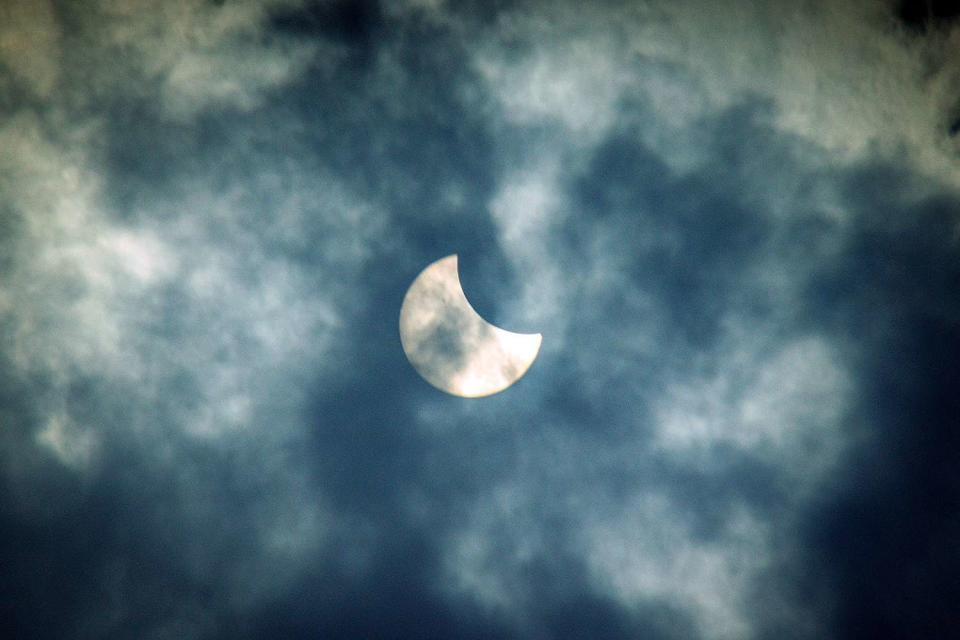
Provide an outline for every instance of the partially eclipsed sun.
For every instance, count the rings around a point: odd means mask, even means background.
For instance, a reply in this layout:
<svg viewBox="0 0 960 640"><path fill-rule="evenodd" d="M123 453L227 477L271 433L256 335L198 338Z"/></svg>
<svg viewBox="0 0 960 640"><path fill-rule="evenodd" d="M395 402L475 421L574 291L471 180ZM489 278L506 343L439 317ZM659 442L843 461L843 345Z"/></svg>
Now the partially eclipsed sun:
<svg viewBox="0 0 960 640"><path fill-rule="evenodd" d="M450 394L463 397L479 397L491 395L507 388L525 374L537 356L542 340L541 334L524 334L509 332L487 323L470 305L460 285L456 255L451 255L431 264L420 273L407 291L400 312L399 329L403 350L416 371L433 386Z"/></svg>

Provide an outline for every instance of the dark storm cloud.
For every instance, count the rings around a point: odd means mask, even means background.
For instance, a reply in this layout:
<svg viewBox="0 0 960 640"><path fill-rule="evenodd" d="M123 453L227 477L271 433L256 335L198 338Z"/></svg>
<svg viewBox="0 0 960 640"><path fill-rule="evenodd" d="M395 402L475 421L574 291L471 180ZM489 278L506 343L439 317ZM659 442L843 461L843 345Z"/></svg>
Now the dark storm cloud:
<svg viewBox="0 0 960 640"><path fill-rule="evenodd" d="M15 3L0 31L4 123L0 128L0 421L0 554L5 573L0 592L9 628L24 637L312 637L713 638L914 636L948 633L955 580L956 496L957 191L947 121L953 63L942 55L954 32L929 37L898 31L895 9L815 7L806 18L745 3L735 11L683 6L534 4L488 12L433 3L195 3L70 5ZM503 393L477 401L444 396L418 378L400 350L396 321L404 291L422 267L449 253L459 253L464 289L481 314L512 330L544 332L543 352L526 377Z"/></svg>

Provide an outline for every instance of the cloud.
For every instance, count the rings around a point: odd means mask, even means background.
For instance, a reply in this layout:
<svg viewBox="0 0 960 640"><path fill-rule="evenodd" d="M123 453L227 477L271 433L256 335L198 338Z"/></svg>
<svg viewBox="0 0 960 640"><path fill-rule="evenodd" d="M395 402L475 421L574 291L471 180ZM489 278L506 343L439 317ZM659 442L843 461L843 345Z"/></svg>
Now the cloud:
<svg viewBox="0 0 960 640"><path fill-rule="evenodd" d="M860 630L889 629L905 637L949 632L956 482L954 453L957 235L956 145L948 133L956 85L955 24L920 32L903 27L886 4L812 5L528 4L501 7L284 2L11 4L1 28L0 139L0 547L10 579L0 590L18 634L31 637L345 637L368 636L666 638L855 637ZM526 376L503 393L476 402L442 395L418 379L400 349L396 323L404 291L427 263L458 252L464 290L482 316L510 330L544 333L543 350Z"/></svg>
<svg viewBox="0 0 960 640"><path fill-rule="evenodd" d="M856 161L879 155L894 160L903 148L913 156L916 169L955 185L957 147L947 133L954 116L959 71L950 52L955 47L956 29L945 29L923 38L902 28L884 3L817 4L801 9L789 4L740 4L722 9L653 3L635 7L614 4L596 8L586 15L563 4L546 11L530 8L501 15L490 45L478 47L477 66L503 106L506 119L518 123L561 123L574 140L588 129L601 133L612 124L620 101L636 94L656 106L656 117L648 120L650 139L671 132L658 146L666 159L683 152L696 154L697 138L687 139L686 130L700 117L759 95L776 105L776 126L786 133L803 136L840 158Z"/></svg>
<svg viewBox="0 0 960 640"><path fill-rule="evenodd" d="M98 448L98 442L94 433L87 429L72 424L69 417L59 414L53 414L45 428L37 433L37 442L49 448L63 464L73 468L84 469L91 464Z"/></svg>
<svg viewBox="0 0 960 640"><path fill-rule="evenodd" d="M776 347L780 350L774 354L752 353L735 347L726 351L718 370L705 381L695 374L678 386L669 385L653 405L657 423L656 444L670 455L691 456L710 465L711 449L728 447L754 455L777 468L797 496L804 494L807 482L817 486L817 481L841 456L845 438L836 426L844 419L850 395L850 377L822 338L805 338ZM757 349L759 340L749 339L747 349Z"/></svg>
<svg viewBox="0 0 960 640"><path fill-rule="evenodd" d="M236 51L266 15L259 6L248 15L212 16L199 4L180 7L188 13L175 21L163 16L173 5L149 8L78 28L72 20L68 43L110 34L88 52L93 60L112 47L132 47L132 56L109 72L66 62L72 74L44 86L50 101L37 107L24 100L0 131L5 273L2 286L4 387L4 404L3 477L6 505L20 516L1 543L6 550L23 549L22 534L47 556L46 570L33 571L34 556L21 552L9 568L17 583L4 597L20 610L13 628L32 635L176 634L201 638L219 629L219 612L244 610L282 594L337 529L305 465L289 452L303 436L301 420L312 392L340 366L332 352L345 310L360 303L351 284L381 237L384 215L329 172L260 156L250 138L235 139L205 157L184 158L176 146L196 132L190 120L204 110L229 104L251 109L265 90L283 84L291 64L287 50L274 60ZM142 112L137 138L101 110L69 122L71 83L83 76L95 78L84 97L128 104L148 95L163 95L162 110ZM148 167L113 163L115 153L165 158L177 188L158 183ZM65 603L44 621L25 614L39 591ZM191 65L210 73L212 60L221 85L180 73ZM182 26L201 52L176 46L174 33ZM59 585L61 571L89 575L88 590L77 581ZM227 153L242 160L231 165L213 156ZM61 545L74 524L82 534Z"/></svg>
<svg viewBox="0 0 960 640"><path fill-rule="evenodd" d="M20 83L29 87L37 95L44 98L49 96L59 79L60 71L59 57L62 34L51 2L44 0L33 2L26 0L17 0L5 4L0 29L0 62L10 70Z"/></svg>
<svg viewBox="0 0 960 640"><path fill-rule="evenodd" d="M266 28L272 13L297 5L289 1L212 3L200 1L177 3L158 3L105 0L77 18L82 21L84 34L96 42L93 56L105 58L121 54L125 63L109 73L98 73L92 79L95 85L109 92L124 92L137 89L156 93L167 115L174 118L188 118L207 108L226 107L250 109L258 104L263 94L298 76L317 52L318 46L268 38Z"/></svg>
<svg viewBox="0 0 960 640"><path fill-rule="evenodd" d="M13 360L26 371L43 369L67 376L71 367L84 367L121 372L128 354L124 353L114 314L124 295L137 295L142 280L151 278L162 260L163 248L147 239L145 247L138 247L136 238L110 235L98 208L103 176L90 166L82 148L62 148L46 136L38 118L23 112L0 132L3 139L4 192L13 231L14 269L3 291L3 306L17 312L13 319ZM131 252L138 255L139 264L127 262Z"/></svg>
<svg viewBox="0 0 960 640"><path fill-rule="evenodd" d="M587 558L596 579L629 607L652 600L663 600L680 610L688 610L698 622L697 631L703 638L739 638L753 635L747 586L755 573L766 564L769 544L764 527L746 512L734 512L727 516L723 531L712 540L699 540L682 521L678 521L678 505L672 505L660 496L649 495L624 504L624 512L587 526L584 534Z"/></svg>
<svg viewBox="0 0 960 640"><path fill-rule="evenodd" d="M570 368L566 386L551 394L563 377L537 387L545 422L557 425L583 415L576 432L611 430L632 456L617 471L637 483L630 504L647 504L658 491L641 469L666 463L691 470L678 490L721 502L716 508L661 496L659 517L598 527L592 577L628 602L643 603L673 597L706 637L752 637L788 619L814 618L803 633L822 634L825 611L796 602L758 621L747 609L758 583L770 584L769 567L789 565L801 538L796 517L836 482L863 434L851 426L863 418L852 414L859 391L845 339L812 319L816 334L792 315L799 306L830 315L806 288L822 266L842 259L848 234L868 218L845 193L845 181L871 149L873 163L905 144L919 153L905 170L946 179L956 163L937 124L942 105L933 105L910 71L917 44L899 40L894 26L876 14L866 26L907 78L911 107L882 102L892 88L835 78L816 81L854 93L846 97L790 86L762 54L772 27L747 36L735 25L785 19L744 11L717 20L689 15L675 22L681 30L720 25L721 31L678 52L663 41L644 43L642 73L626 54L616 63L570 62L541 44L568 36L562 10L538 21L525 14L500 32L513 48L496 59L480 53L481 78L490 84L508 131L499 188L489 205L506 254L527 280L523 299L508 305L541 320L547 349L563 352L550 365ZM587 435L568 445L581 464L553 493L542 494L543 476L516 481L478 503L475 519L455 537L447 556L457 585L482 602L516 617L533 608L523 571L549 550L558 551L555 520L538 511L537 504L575 504L558 521L590 519L597 501L572 499L595 477ZM677 526L659 546L656 537L687 507L715 522L712 537L702 540L695 524ZM712 495L709 484L731 482L745 463L754 477L728 495ZM882 108L910 114L881 131L863 126ZM609 64L618 64L629 81L605 93L592 85L610 77ZM578 98L596 110L616 105L616 117L574 118ZM791 46L781 55L786 63L821 69L818 54L799 56ZM825 127L811 127L807 99L832 109ZM788 514L773 531L764 529L771 501ZM871 60L849 67L851 71L883 74L885 68ZM773 498L752 485L765 476L774 482ZM785 27L799 37L816 22ZM882 211L889 191L868 200ZM561 525L562 540L579 526ZM558 458L546 456L540 465L557 466ZM537 78L548 78L549 87L540 91ZM715 69L728 62L732 77ZM913 216L906 205L893 215ZM854 115L864 101L868 116ZM736 41L731 55L719 49ZM850 41L834 36L833 48ZM584 122L597 127L584 137ZM842 28L846 15L830 24Z"/></svg>

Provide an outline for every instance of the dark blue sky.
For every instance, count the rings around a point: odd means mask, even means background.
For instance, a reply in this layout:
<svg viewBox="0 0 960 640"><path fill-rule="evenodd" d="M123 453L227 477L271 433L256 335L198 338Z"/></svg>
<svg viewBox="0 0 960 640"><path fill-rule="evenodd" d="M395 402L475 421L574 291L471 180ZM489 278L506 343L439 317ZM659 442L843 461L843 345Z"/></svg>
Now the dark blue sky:
<svg viewBox="0 0 960 640"><path fill-rule="evenodd" d="M960 523L960 145L956 138L960 30L945 4L926 14L904 3L641 3L255 2L7 1L0 8L0 610L13 638L532 638L771 639L948 637L957 624ZM402 354L396 322L404 292L425 265L456 252L469 300L485 318L509 330L543 333L542 353L524 378L501 394L472 400L447 396L421 380Z"/></svg>

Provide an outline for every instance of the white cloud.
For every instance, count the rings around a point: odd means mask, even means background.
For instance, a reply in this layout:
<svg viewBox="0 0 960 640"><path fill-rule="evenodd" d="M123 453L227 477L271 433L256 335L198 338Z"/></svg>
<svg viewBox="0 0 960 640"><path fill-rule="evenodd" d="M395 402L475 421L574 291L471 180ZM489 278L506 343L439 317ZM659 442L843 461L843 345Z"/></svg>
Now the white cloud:
<svg viewBox="0 0 960 640"><path fill-rule="evenodd" d="M561 184L557 164L548 160L504 175L499 188L488 205L493 221L497 226L501 244L521 279L522 296L506 309L508 323L528 327L551 336L543 348L554 350L561 349L564 326L559 312L564 290L563 275L550 252L550 245L553 234L564 224L566 212L562 205Z"/></svg>
<svg viewBox="0 0 960 640"><path fill-rule="evenodd" d="M655 602L665 602L692 616L702 637L711 639L750 638L753 634L750 592L752 579L766 566L770 552L767 532L764 525L746 510L737 509L727 515L721 531L705 539L694 532L681 516L683 505L671 504L663 495L641 494L623 504L620 511L589 519L581 534L588 563L597 584L629 607L648 605Z"/></svg>
<svg viewBox="0 0 960 640"><path fill-rule="evenodd" d="M470 509L463 527L453 533L447 542L444 568L450 578L448 583L452 592L469 595L486 608L494 611L518 624L532 624L532 620L525 619L525 612L538 597L534 585L526 577L527 570L533 563L543 560L548 544L546 534L538 520L543 511L534 501L530 487L515 480L502 482L490 488Z"/></svg>
<svg viewBox="0 0 960 640"><path fill-rule="evenodd" d="M93 430L77 425L66 413L58 412L50 416L45 427L37 432L36 439L37 443L48 449L65 465L76 470L87 471L94 462L99 448L98 434Z"/></svg>
<svg viewBox="0 0 960 640"><path fill-rule="evenodd" d="M252 180L218 193L204 178L184 182L182 195L163 202L145 203L137 214L151 221L156 234L177 247L180 279L175 289L181 300L170 322L178 328L176 342L159 341L146 346L163 376L179 370L197 381L189 397L178 400L178 421L187 434L211 439L262 426L271 411L296 416L310 377L334 372L329 354L341 334L349 329L342 316L361 301L351 283L383 233L384 214L341 188L335 180L305 173L303 169L290 166L283 182L275 182L272 167L265 165ZM298 263L289 253L316 256L311 264ZM273 395L282 391L283 402Z"/></svg>
<svg viewBox="0 0 960 640"><path fill-rule="evenodd" d="M336 348L348 330L343 318L365 302L356 278L382 241L387 216L323 171L292 161L278 167L236 139L238 157L249 158L249 171L239 178L218 171L191 174L175 190L138 194L119 216L111 199L111 174L102 165L102 123L94 119L71 120L62 106L32 112L22 110L0 126L0 192L14 237L5 239L11 268L0 283L5 352L14 366L6 375L27 385L36 383L16 426L31 435L22 442L4 443L4 476L20 509L56 517L83 497L61 497L36 506L37 487L43 487L53 463L69 468L84 480L99 470L103 452L126 445L145 486L162 476L165 489L162 504L145 503L139 515L175 529L158 535L177 547L172 562L204 580L217 576L216 595L238 610L282 593L322 553L335 522L303 464L287 457L291 441L303 436L304 416L318 385L342 363ZM238 26L220 25L202 53L158 64L157 75L168 74L165 105L177 118L218 103L249 105L246 98L289 77L290 68L265 76L261 62L251 50L237 61L221 45L254 35ZM243 506L234 512L225 507L222 488L194 461L195 451L234 451L245 466L231 471L255 479ZM173 596L164 623L184 634L206 632L207 610L185 608ZM186 59L234 81L240 93L224 92L209 85L208 78L177 76L174 68ZM107 628L123 622L125 604L119 595L114 610L89 623ZM226 560L219 555L222 548L243 539L244 555ZM89 402L86 393L103 395L96 402L122 405L116 412ZM209 44L218 60L204 60Z"/></svg>
<svg viewBox="0 0 960 640"><path fill-rule="evenodd" d="M843 423L852 389L849 376L828 343L816 337L807 337L784 343L754 335L747 337L742 335L711 364L704 367L708 373L670 384L654 404L656 427L655 445L668 455L679 455L693 463L707 464L718 457L718 446L727 446L774 465L790 479L794 497L798 498L823 481L843 450L846 438Z"/></svg>
<svg viewBox="0 0 960 640"><path fill-rule="evenodd" d="M175 267L170 253L159 239L130 230L115 230L100 210L101 175L82 150L52 142L44 132L40 120L27 113L19 113L0 133L0 187L23 233L16 246L16 268L1 290L5 306L14 308L13 351L14 361L25 370L47 370L66 377L71 369L123 376L130 372L132 353L123 339L118 316L144 291L143 287L173 274Z"/></svg>
<svg viewBox="0 0 960 640"><path fill-rule="evenodd" d="M593 485L587 479L596 477L597 457L584 450L582 441L579 448L565 453L580 462L570 467L551 457L557 450L537 460L561 465L561 471L544 472L536 478L518 476L490 488L469 510L462 526L446 541L445 566L451 591L467 596L535 636L538 621L529 614L545 604L541 585L530 576L544 566L553 566L560 572L565 563L581 559L586 566L588 583L599 592L610 596L628 610L649 611L651 607L666 607L690 617L704 639L751 638L756 630L752 603L758 579L778 554L770 526L741 503L723 507L716 529L706 533L692 525L698 508L670 497L640 480L632 494L611 499L607 485ZM635 465L643 465L643 455L630 457ZM629 467L619 467L621 473L630 473Z"/></svg>
<svg viewBox="0 0 960 640"><path fill-rule="evenodd" d="M911 36L896 24L891 5L884 3L844 3L818 2L799 6L794 3L741 3L736 8L707 5L663 4L664 20L657 27L640 29L630 48L655 60L668 61L690 71L701 83L716 109L753 95L773 100L777 110L777 123L783 130L806 138L830 151L834 158L861 160L883 159L909 163L923 172L958 186L958 150L946 134L960 85L960 60L951 53L956 51L960 36L959 28L925 38Z"/></svg>
<svg viewBox="0 0 960 640"><path fill-rule="evenodd" d="M885 160L903 163L956 187L960 185L960 147L946 133L955 118L960 84L960 58L953 55L960 43L960 25L920 37L897 25L892 8L884 3L790 3L746 2L722 6L681 3L616 4L584 14L577 5L551 3L549 13L526 9L502 14L493 37L475 47L474 63L506 121L515 126L540 128L546 121L563 126L565 139L556 141L562 146L591 145L616 126L623 114L619 104L625 97L640 97L654 113L637 124L644 140L678 170L695 166L700 156L702 118L747 100L770 100L776 108L774 124L785 132L802 137L827 150L834 161Z"/></svg>
<svg viewBox="0 0 960 640"><path fill-rule="evenodd" d="M270 16L275 12L295 9L300 3L294 0L243 0L238 2L212 3L205 0L188 0L176 2L151 2L144 0L99 0L78 17L89 47L88 56L91 61L111 61L99 69L86 68L82 70L91 91L122 95L138 95L157 86L165 114L173 119L187 119L206 109L221 107L255 108L265 92L280 87L300 74L321 48L320 44L268 37L266 32Z"/></svg>
<svg viewBox="0 0 960 640"><path fill-rule="evenodd" d="M502 106L507 121L515 125L540 126L545 122L553 122L566 128L570 134L581 136L589 140L597 138L607 131L616 118L616 102L627 76L618 73L617 51L595 33L554 41L555 34L549 34L545 44L538 44L535 49L517 62L508 61L502 42L497 41L480 50L473 63Z"/></svg>

